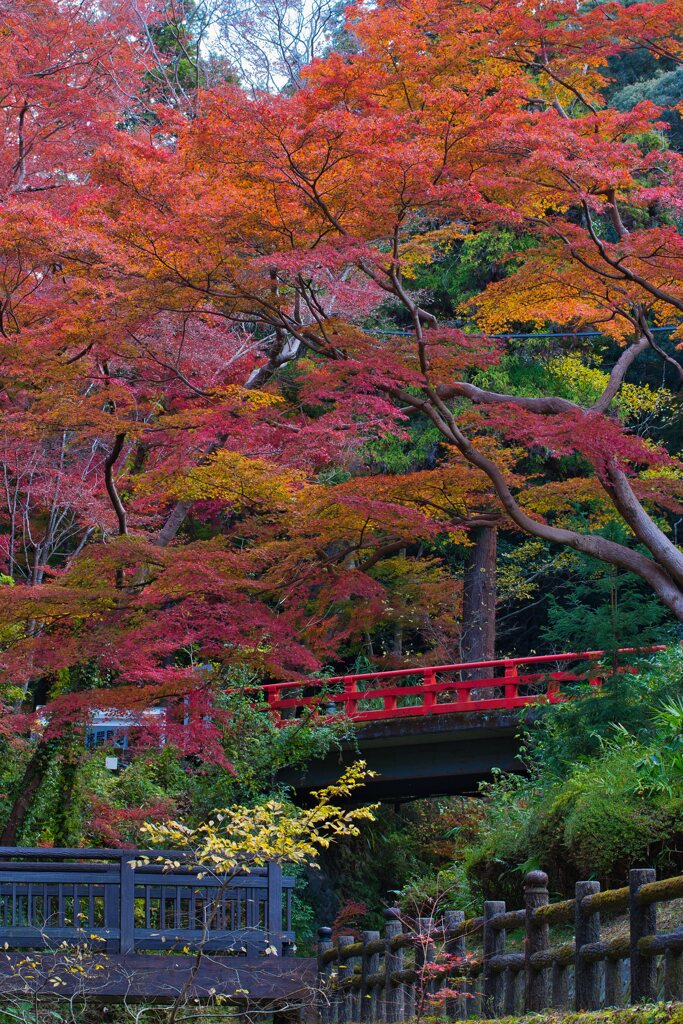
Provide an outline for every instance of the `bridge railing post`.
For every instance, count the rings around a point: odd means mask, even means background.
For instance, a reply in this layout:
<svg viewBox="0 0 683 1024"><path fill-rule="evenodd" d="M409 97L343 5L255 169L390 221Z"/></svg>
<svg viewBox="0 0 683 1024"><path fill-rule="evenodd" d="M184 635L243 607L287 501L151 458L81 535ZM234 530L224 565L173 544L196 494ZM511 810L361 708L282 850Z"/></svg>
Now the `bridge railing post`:
<svg viewBox="0 0 683 1024"><path fill-rule="evenodd" d="M393 712L397 709L397 696L394 694L388 694L383 696L383 701L384 711L387 712L388 716L391 717Z"/></svg>
<svg viewBox="0 0 683 1024"><path fill-rule="evenodd" d="M551 702L557 702L561 694L561 686L560 681L557 677L557 674L554 673L549 676L547 684L546 695L547 699Z"/></svg>
<svg viewBox="0 0 683 1024"><path fill-rule="evenodd" d="M358 704L357 687L357 682L354 676L345 676L343 680L345 712L350 716L354 715L357 711Z"/></svg>
<svg viewBox="0 0 683 1024"><path fill-rule="evenodd" d="M519 677L517 665L514 661L506 661L504 669L504 696L505 700L514 700L519 694Z"/></svg>
<svg viewBox="0 0 683 1024"><path fill-rule="evenodd" d="M423 673L423 708L428 714L437 702L437 695L434 689L427 689L436 683L436 677L433 670L427 669Z"/></svg>

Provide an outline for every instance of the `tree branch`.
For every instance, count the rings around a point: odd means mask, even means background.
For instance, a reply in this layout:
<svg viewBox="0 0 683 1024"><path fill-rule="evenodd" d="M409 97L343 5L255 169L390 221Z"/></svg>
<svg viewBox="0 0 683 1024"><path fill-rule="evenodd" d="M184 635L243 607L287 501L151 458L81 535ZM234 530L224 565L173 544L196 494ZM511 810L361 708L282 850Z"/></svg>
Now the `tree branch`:
<svg viewBox="0 0 683 1024"><path fill-rule="evenodd" d="M105 485L118 520L119 535L127 535L127 522L126 511L118 493L113 473L114 467L122 451L126 436L125 432L121 432L116 435L113 447L106 460L104 465Z"/></svg>
<svg viewBox="0 0 683 1024"><path fill-rule="evenodd" d="M679 619L683 622L683 590L664 568L640 553L606 538L554 526L535 520L522 509L514 497L500 468L490 459L476 448L458 427L452 414L434 389L427 388L429 401L425 402L403 391L397 392L396 397L406 404L417 404L428 416L447 441L459 450L468 462L482 471L490 479L509 518L525 532L550 542L569 547L618 566L637 575L646 582Z"/></svg>

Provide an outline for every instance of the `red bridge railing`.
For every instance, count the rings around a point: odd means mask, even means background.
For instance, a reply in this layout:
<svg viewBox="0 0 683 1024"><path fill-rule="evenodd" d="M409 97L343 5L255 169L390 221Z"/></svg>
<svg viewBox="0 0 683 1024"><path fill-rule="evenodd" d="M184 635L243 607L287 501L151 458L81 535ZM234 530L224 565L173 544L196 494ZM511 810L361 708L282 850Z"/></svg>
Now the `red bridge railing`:
<svg viewBox="0 0 683 1024"><path fill-rule="evenodd" d="M261 698L265 697L269 709L278 721L284 722L310 714L326 717L343 714L355 722L364 722L462 712L511 710L541 701L556 703L566 699L562 689L563 684L587 679L592 686L600 686L606 670L601 663L608 656L603 650L436 666L357 674L320 679L268 684L253 691ZM665 649L661 647L621 649L617 654L648 653ZM617 666L617 671L629 671L627 666Z"/></svg>

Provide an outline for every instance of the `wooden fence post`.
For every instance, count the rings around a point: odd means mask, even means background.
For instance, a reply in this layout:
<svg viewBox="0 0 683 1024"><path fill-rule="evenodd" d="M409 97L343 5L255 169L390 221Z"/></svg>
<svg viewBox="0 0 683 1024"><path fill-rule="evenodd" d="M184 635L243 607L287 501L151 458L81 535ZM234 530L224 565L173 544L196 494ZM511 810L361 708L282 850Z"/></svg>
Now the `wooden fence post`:
<svg viewBox="0 0 683 1024"><path fill-rule="evenodd" d="M683 998L683 956L680 951L667 949L664 962L664 999L667 1001L676 1001Z"/></svg>
<svg viewBox="0 0 683 1024"><path fill-rule="evenodd" d="M415 986L415 992L416 1004L415 1009L419 1017L423 1015L428 997L434 993L435 987L434 981L431 977L428 969L425 970L426 965L433 963L435 959L435 950L432 935L434 926L433 918L417 918L418 938L415 959L415 968L418 976ZM418 998L420 1003L419 1012L417 1002Z"/></svg>
<svg viewBox="0 0 683 1024"><path fill-rule="evenodd" d="M333 948L332 935L332 929L328 927L321 927L318 931L318 980L317 1001L320 1024L330 1024L332 1017L331 1007L332 991L331 981L334 969L332 960L324 960L322 955Z"/></svg>
<svg viewBox="0 0 683 1024"><path fill-rule="evenodd" d="M341 954L344 947L353 944L355 940L353 936L340 935L337 942L339 952L338 967L338 984L344 987L340 987L339 1011L341 1024L350 1024L354 1019L354 1012L355 994L350 982L354 973L352 959L342 959Z"/></svg>
<svg viewBox="0 0 683 1024"><path fill-rule="evenodd" d="M525 901L525 1011L539 1011L547 1008L548 1000L546 970L532 965L531 959L534 954L545 952L549 947L549 929L547 921L534 919L534 911L538 908L544 906L549 902L548 885L548 877L545 872L537 870L526 874L524 885Z"/></svg>
<svg viewBox="0 0 683 1024"><path fill-rule="evenodd" d="M575 887L575 1009L588 1011L599 1008L600 1000L600 986L599 963L585 959L583 948L587 944L600 942L600 918L599 913L584 909L582 905L583 899L600 891L600 883L595 881L578 881Z"/></svg>
<svg viewBox="0 0 683 1024"><path fill-rule="evenodd" d="M503 979L503 974L495 969L491 963L491 958L504 952L505 944L505 931L496 928L494 922L496 917L506 912L506 904L502 901L485 901L484 906L483 943L483 1003L482 1012L485 1017L495 1017L500 1014L501 1004L501 986Z"/></svg>
<svg viewBox="0 0 683 1024"><path fill-rule="evenodd" d="M551 1004L553 1008L568 1009L569 1003L568 968L568 964L566 960L554 959L551 970Z"/></svg>
<svg viewBox="0 0 683 1024"><path fill-rule="evenodd" d="M369 953L366 949L367 944L377 942L380 937L379 931L363 931L362 938L364 947L362 957L361 969L360 1010L360 1020L364 1022L377 1020L378 1016L378 991L376 983L370 983L369 978L379 972L379 952Z"/></svg>
<svg viewBox="0 0 683 1024"><path fill-rule="evenodd" d="M631 995L631 1003L654 1001L656 994L656 963L655 959L640 952L637 944L642 937L656 934L656 904L641 906L638 901L638 895L642 886L656 880L656 870L649 868L633 869L629 872L630 955Z"/></svg>
<svg viewBox="0 0 683 1024"><path fill-rule="evenodd" d="M134 930L135 926L134 913L135 903L134 899L135 893L134 859L123 852L120 863L120 952L123 956L134 952Z"/></svg>
<svg viewBox="0 0 683 1024"><path fill-rule="evenodd" d="M267 866L267 896L268 914L266 935L269 944L275 947L279 956L283 954L283 891L282 868L279 863L271 861Z"/></svg>
<svg viewBox="0 0 683 1024"><path fill-rule="evenodd" d="M397 906L385 909L385 956L384 960L385 968L385 1013L387 1024L399 1024L405 1019L404 1006L404 990L401 982L395 983L390 980L393 973L402 971L404 967L404 956L402 948L392 949L392 943L402 932L402 924L400 920L400 910Z"/></svg>
<svg viewBox="0 0 683 1024"><path fill-rule="evenodd" d="M465 919L465 912L452 910L444 913L445 949L447 955L459 959L464 967L466 959L466 936L453 934ZM463 995L457 998L447 1000L445 1008L446 1016L451 1019L467 1019L467 998L465 994L468 990L465 982L463 973L463 979L460 984ZM447 981L450 988L450 977Z"/></svg>

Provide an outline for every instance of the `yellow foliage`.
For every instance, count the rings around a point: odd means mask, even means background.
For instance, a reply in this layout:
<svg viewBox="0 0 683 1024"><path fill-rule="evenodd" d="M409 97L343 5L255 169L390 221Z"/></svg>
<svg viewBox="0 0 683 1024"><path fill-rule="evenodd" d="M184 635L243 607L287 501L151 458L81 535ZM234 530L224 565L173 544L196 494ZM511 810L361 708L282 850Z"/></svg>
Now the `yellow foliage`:
<svg viewBox="0 0 683 1024"><path fill-rule="evenodd" d="M285 404L283 396L268 393L260 389L251 390L234 383L220 387L212 388L211 394L237 403L241 403L251 410L255 410Z"/></svg>
<svg viewBox="0 0 683 1024"><path fill-rule="evenodd" d="M373 812L377 805L351 808L342 807L337 801L344 801L376 774L368 770L364 761L358 761L344 771L337 783L313 793L315 801L312 807L303 810L283 801L273 799L254 807L238 805L214 811L212 819L192 829L180 822L146 823L142 828L152 842L172 847L188 855L192 866L203 869L205 874L227 876L272 862L313 866L317 855L338 838L359 835L359 822L375 820ZM180 861L166 861L168 868L180 866Z"/></svg>
<svg viewBox="0 0 683 1024"><path fill-rule="evenodd" d="M174 475L165 484L165 492L177 501L217 500L227 502L237 511L247 508L267 508L280 507L289 503L294 492L304 487L305 477L303 473L278 467L261 459L249 458L237 452L221 449L208 457L204 463L191 469L187 473Z"/></svg>
<svg viewBox="0 0 683 1024"><path fill-rule="evenodd" d="M643 479L664 479L679 480L683 479L683 468L675 465L659 465L661 466L652 467L641 472L640 477Z"/></svg>
<svg viewBox="0 0 683 1024"><path fill-rule="evenodd" d="M576 355L566 355L551 359L548 364L550 371L564 383L569 386L579 401L589 405L605 389L609 380L609 374L599 368L588 366ZM664 388L654 391L648 384L639 385L623 383L614 402L623 413L633 417L654 411L672 398L671 392Z"/></svg>
<svg viewBox="0 0 683 1024"><path fill-rule="evenodd" d="M467 230L465 225L459 222L454 222L442 227L415 235L401 245L399 249L402 275L407 278L415 278L416 272L421 266L431 263L434 259L436 254L447 252L452 241L467 236Z"/></svg>
<svg viewBox="0 0 683 1024"><path fill-rule="evenodd" d="M534 539L523 544L502 558L498 568L497 581L499 597L505 600L523 601L532 599L538 592L544 577L549 572L559 572L569 570L576 564L578 557L575 552L567 549L552 556L547 547L542 541Z"/></svg>

